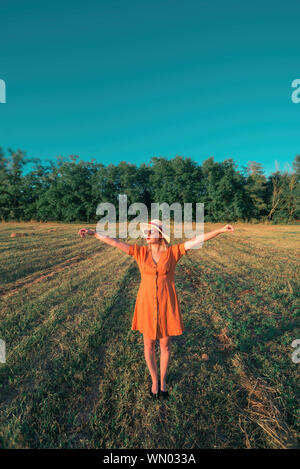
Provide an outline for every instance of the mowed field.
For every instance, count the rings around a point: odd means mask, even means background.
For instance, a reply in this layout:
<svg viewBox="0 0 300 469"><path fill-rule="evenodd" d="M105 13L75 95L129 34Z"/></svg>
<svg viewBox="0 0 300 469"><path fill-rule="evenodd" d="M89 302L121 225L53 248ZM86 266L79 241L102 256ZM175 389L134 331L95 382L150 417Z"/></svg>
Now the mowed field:
<svg viewBox="0 0 300 469"><path fill-rule="evenodd" d="M299 313L299 288L300 226L233 224L236 232L222 234L204 243L201 249L189 251L177 264L175 282L185 328L183 335L172 337L172 352L167 375L167 385L170 395L167 401L154 402L148 395L150 376L145 359L142 333L130 329L140 278L138 266L131 256L92 237L81 239L77 233L81 227L96 228L87 224L32 223L0 223L1 266L0 307L0 338L6 342L6 363L0 363L0 447L5 448L143 448L147 449L240 448L298 448L299 424L299 377L300 363L294 363L292 342L300 336ZM205 233L224 225L205 223ZM24 237L10 238L12 232L30 234ZM159 369L160 349L156 342L156 355ZM145 244L145 240L127 239L131 243ZM207 353L208 361L201 358Z"/></svg>

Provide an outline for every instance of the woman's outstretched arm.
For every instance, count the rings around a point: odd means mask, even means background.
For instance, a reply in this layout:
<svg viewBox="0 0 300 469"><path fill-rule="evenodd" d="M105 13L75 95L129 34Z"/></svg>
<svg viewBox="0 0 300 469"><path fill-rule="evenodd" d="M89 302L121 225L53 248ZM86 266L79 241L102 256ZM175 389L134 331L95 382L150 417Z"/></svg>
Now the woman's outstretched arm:
<svg viewBox="0 0 300 469"><path fill-rule="evenodd" d="M99 234L94 230L82 228L83 229L80 229L78 233L80 237L84 238L86 234L87 235L91 235L100 240L123 251L128 254L129 254L129 250L130 244L127 243L119 240L120 239L110 237L106 235L103 235Z"/></svg>
<svg viewBox="0 0 300 469"><path fill-rule="evenodd" d="M209 240L222 233L231 232L235 231L232 225L227 224L222 228L203 234L196 236L189 240L184 242L184 246L186 250L188 250L205 242Z"/></svg>

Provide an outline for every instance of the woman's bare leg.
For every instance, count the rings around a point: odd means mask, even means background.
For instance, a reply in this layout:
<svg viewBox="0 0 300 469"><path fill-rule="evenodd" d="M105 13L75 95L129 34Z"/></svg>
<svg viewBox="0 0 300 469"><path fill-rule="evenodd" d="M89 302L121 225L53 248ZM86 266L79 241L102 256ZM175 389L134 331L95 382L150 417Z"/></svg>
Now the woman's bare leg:
<svg viewBox="0 0 300 469"><path fill-rule="evenodd" d="M160 339L160 351L161 349L160 366L161 382L160 386L162 391L166 391L166 376L168 364L170 359L171 345L171 336L170 336Z"/></svg>
<svg viewBox="0 0 300 469"><path fill-rule="evenodd" d="M155 346L156 340L150 339L144 336L144 353L146 361L147 364L149 369L152 380L152 392L156 394L158 391L157 365L156 361L155 352Z"/></svg>

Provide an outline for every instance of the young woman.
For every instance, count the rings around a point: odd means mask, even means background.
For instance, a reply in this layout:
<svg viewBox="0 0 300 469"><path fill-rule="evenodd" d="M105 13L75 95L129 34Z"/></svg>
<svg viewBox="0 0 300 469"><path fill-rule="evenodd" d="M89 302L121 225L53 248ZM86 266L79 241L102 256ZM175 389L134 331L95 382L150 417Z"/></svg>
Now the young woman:
<svg viewBox="0 0 300 469"><path fill-rule="evenodd" d="M190 249L222 233L235 231L232 225L226 225L220 229L196 236L189 240L178 244L169 245L170 240L160 220L155 219L148 223L140 223L142 229L147 242L147 246L141 246L137 244L129 244L118 239L96 233L96 231L83 228L77 233L83 238L86 234L93 235L98 239L110 245L120 249L134 258L138 264L141 276L141 281L136 301L131 330L138 330L143 334L145 359L152 379L152 386L149 391L152 398L158 399L160 395L165 398L169 396L166 387L166 375L170 357L171 345L171 336L182 335L184 328L181 313L174 282L174 274L177 262ZM158 338L160 342L160 383L157 377L157 366L155 354L155 343Z"/></svg>

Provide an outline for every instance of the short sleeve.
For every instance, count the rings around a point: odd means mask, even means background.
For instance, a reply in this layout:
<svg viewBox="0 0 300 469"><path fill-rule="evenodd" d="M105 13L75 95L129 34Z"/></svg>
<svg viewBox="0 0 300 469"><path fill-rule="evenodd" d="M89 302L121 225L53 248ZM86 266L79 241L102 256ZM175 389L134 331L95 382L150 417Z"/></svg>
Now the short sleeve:
<svg viewBox="0 0 300 469"><path fill-rule="evenodd" d="M184 242L182 243L176 244L172 246L173 255L174 255L176 262L178 262L183 255L187 254L187 252L185 248L185 244Z"/></svg>
<svg viewBox="0 0 300 469"><path fill-rule="evenodd" d="M137 261L140 253L141 247L142 246L140 246L136 244L132 244L129 246L129 250L128 254L133 257L134 257Z"/></svg>

